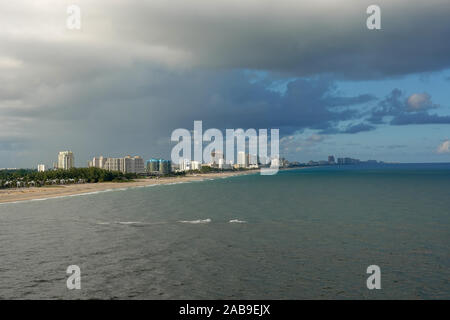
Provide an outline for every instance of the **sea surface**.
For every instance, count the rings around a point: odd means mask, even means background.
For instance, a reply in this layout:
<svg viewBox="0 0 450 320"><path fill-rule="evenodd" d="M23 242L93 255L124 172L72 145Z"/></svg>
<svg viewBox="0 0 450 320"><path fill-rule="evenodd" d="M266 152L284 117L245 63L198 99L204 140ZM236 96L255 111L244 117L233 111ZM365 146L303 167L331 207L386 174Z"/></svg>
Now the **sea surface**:
<svg viewBox="0 0 450 320"><path fill-rule="evenodd" d="M0 205L0 298L25 299L429 299L450 299L450 164L385 164L387 165L324 167L282 171L274 176L251 175L186 183L136 188L61 198ZM381 270L381 290L369 290L366 285L369 265L378 265ZM68 265L78 265L81 271L81 290L67 290Z"/></svg>

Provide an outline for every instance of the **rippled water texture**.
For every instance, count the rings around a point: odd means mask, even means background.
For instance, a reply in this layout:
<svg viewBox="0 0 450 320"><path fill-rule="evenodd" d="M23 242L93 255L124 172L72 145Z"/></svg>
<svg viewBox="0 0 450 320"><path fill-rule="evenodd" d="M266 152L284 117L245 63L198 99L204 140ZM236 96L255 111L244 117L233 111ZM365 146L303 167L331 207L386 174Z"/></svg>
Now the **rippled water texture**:
<svg viewBox="0 0 450 320"><path fill-rule="evenodd" d="M362 298L367 299L450 299L450 192L450 165L386 165L377 167L319 168L285 171L275 176L250 175L208 181L148 187L63 198L0 205L0 298L31 299L66 298L71 299L112 298L171 299L318 299ZM368 290L366 286L366 268L373 264L381 266L382 290ZM66 267L76 264L81 268L81 290L68 290L66 286Z"/></svg>

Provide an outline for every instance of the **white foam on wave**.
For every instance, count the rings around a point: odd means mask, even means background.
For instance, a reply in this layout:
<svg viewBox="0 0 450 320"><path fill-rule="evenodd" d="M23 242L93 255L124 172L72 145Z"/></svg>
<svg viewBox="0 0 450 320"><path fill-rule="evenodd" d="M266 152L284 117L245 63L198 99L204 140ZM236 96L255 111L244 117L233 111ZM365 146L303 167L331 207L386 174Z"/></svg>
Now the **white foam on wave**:
<svg viewBox="0 0 450 320"><path fill-rule="evenodd" d="M18 200L20 201L16 201L6 202L0 203L0 205L16 204L28 202L32 201L30 200Z"/></svg>
<svg viewBox="0 0 450 320"><path fill-rule="evenodd" d="M171 183L161 184L159 185L172 185L183 184L189 182L193 182L191 181L186 181L182 182L175 182Z"/></svg>
<svg viewBox="0 0 450 320"><path fill-rule="evenodd" d="M75 194L65 195L53 197L47 198L45 199L53 199L71 197L77 197L79 196L94 195L109 192L115 191L117 189L106 189L104 190L95 191L89 192L79 193Z"/></svg>
<svg viewBox="0 0 450 320"><path fill-rule="evenodd" d="M116 221L115 223L117 224L128 225L143 224L144 224L143 222L135 221Z"/></svg>
<svg viewBox="0 0 450 320"><path fill-rule="evenodd" d="M198 224L202 224L209 223L211 222L211 219L207 218L209 219L200 220L202 219L195 220L179 221L181 223Z"/></svg>
<svg viewBox="0 0 450 320"><path fill-rule="evenodd" d="M240 220L236 219L233 219L228 222L230 223L247 223L247 221Z"/></svg>
<svg viewBox="0 0 450 320"><path fill-rule="evenodd" d="M132 221L119 221L107 222L97 221L99 222L95 222L95 224L100 225L156 225L167 224L170 222L163 222L165 221L159 222L150 222Z"/></svg>
<svg viewBox="0 0 450 320"><path fill-rule="evenodd" d="M38 199L23 200L26 201L42 201L47 200L52 198L37 198ZM17 202L11 202L13 203L17 203L21 201L15 201Z"/></svg>

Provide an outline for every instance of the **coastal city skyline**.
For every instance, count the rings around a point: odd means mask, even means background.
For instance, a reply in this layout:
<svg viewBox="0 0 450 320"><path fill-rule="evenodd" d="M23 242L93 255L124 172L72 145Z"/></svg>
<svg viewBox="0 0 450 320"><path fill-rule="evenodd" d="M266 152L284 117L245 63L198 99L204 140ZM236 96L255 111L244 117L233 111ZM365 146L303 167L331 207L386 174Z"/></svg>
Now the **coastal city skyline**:
<svg viewBox="0 0 450 320"><path fill-rule="evenodd" d="M214 167L218 169L227 170L240 168L253 169L257 169L264 164L264 160L260 159L257 155L241 151L237 152L236 162L226 162L224 153L220 151L213 151L211 154L211 161L209 162L183 158L179 164L175 164L170 160L159 158L151 158L147 160L138 155L128 155L121 157L113 157L95 156L91 160L87 160L87 166L77 166L81 168L88 167L93 167L110 171L121 171L124 173L133 173L142 174L160 171L164 174L174 171L181 171L200 170L202 166ZM284 157L274 158L267 161L266 165L285 167L295 166L345 165L367 163L371 164L384 163L383 161L372 159L363 160L349 157L336 157L333 155L328 155L327 160L310 160L306 162L290 161ZM49 170L61 169L65 170L77 167L74 161L74 153L70 150L58 152L58 159L50 166L44 163L39 163L36 167L24 168L0 168L0 170L37 169L40 173ZM160 170L161 165L165 168Z"/></svg>
<svg viewBox="0 0 450 320"><path fill-rule="evenodd" d="M59 156L56 160L54 159L47 162L45 161L39 161L33 165L31 164L27 166L19 167L18 166L4 167L0 166L0 170L4 170L11 169L15 170L20 169L36 169L39 171L44 171L50 169L54 169L59 167ZM110 157L103 157L103 155L93 157L94 160L90 159L83 161L82 159L75 163L75 156L71 161L72 165L69 167L90 167L92 162L96 159L102 158L109 159L119 159L131 156L128 153L126 156L122 156ZM320 158L310 159L305 161L289 160L292 162L301 164L316 163L320 163L329 162L330 155L327 155ZM336 164L338 163L337 159L357 159L348 156L349 155L341 155L339 156L331 155L331 157L336 158ZM145 162L150 160L151 159L159 159L164 160L166 159L156 156L156 158L151 156L147 157L136 155L138 157L142 158ZM358 159L357 160L369 162L377 161L380 162L384 162L383 160L377 159L367 158L369 159ZM239 163L239 153L237 153L237 158L235 163L231 163L231 165ZM195 160L191 159L185 159L188 160L195 165L197 165ZM246 157L252 156L256 157L256 155L245 153ZM102 166L97 166L93 165L91 166L102 168ZM399 163L401 162L392 161L392 163ZM64 166L61 166L61 170L65 168ZM201 164L205 164L207 163L202 161ZM283 154L279 158L284 158ZM324 160L328 158L328 161ZM148 158L149 160L144 160ZM73 152L68 150L66 151Z"/></svg>
<svg viewBox="0 0 450 320"><path fill-rule="evenodd" d="M387 160L374 157L367 157L360 159L351 153L349 154L338 153L333 155L336 159L341 158L354 158L363 161L375 161L391 163L444 163L450 162L450 158L442 157L434 161L430 161L418 162L410 160L411 161L405 161ZM3 166L0 162L0 170L11 169L39 169L40 165L45 166L42 168L48 169L57 167L58 159L55 159L50 156L48 161L38 161L32 164L30 160L26 162L30 163L23 166L13 166ZM327 152L314 158L308 158L307 156L301 157L304 160L298 160L290 159L291 162L306 164L312 162L323 162L330 156ZM73 167L89 167L89 158L86 160L81 160L77 158L77 160L73 159ZM446 154L449 147L448 142L443 142L439 147L443 149L442 153L435 149L436 153ZM116 156L110 156L107 158L119 158L124 156L117 153L112 153ZM150 159L155 157L151 155L147 157L141 156L144 159ZM163 157L156 155L156 158L161 159L166 159ZM280 158L284 158L284 155L280 155ZM103 156L94 156L94 158ZM128 156L130 154L124 153ZM193 159L190 160L195 162Z"/></svg>

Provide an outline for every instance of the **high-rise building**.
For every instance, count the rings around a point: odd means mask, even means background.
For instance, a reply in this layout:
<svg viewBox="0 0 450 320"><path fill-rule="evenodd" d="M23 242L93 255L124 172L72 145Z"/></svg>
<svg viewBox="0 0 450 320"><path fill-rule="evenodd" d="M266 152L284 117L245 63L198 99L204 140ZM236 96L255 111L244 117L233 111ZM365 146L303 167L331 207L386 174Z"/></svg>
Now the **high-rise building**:
<svg viewBox="0 0 450 320"><path fill-rule="evenodd" d="M124 165L122 172L125 173L132 173L141 174L145 172L144 161L140 156L136 156L132 157L128 155L124 158L123 159L123 167Z"/></svg>
<svg viewBox="0 0 450 320"><path fill-rule="evenodd" d="M328 164L333 165L336 163L335 160L335 159L333 155L329 155L331 156L328 156Z"/></svg>
<svg viewBox="0 0 450 320"><path fill-rule="evenodd" d="M102 156L98 157L94 157L92 161L89 161L88 166L89 167L94 167L103 169L105 165L107 158L106 158Z"/></svg>
<svg viewBox="0 0 450 320"><path fill-rule="evenodd" d="M159 162L159 173L165 175L165 174L169 174L171 171L171 161L169 160L160 159Z"/></svg>
<svg viewBox="0 0 450 320"><path fill-rule="evenodd" d="M73 152L69 151L60 151L58 155L58 161L57 168L67 170L74 167L74 157Z"/></svg>
<svg viewBox="0 0 450 320"><path fill-rule="evenodd" d="M38 172L45 172L46 170L46 168L45 164L38 164L38 167L37 165Z"/></svg>
<svg viewBox="0 0 450 320"><path fill-rule="evenodd" d="M179 166L179 170L182 171L186 171L191 170L191 161L188 159L181 159Z"/></svg>
<svg viewBox="0 0 450 320"><path fill-rule="evenodd" d="M132 173L141 174L145 172L144 161L141 157L137 156L131 157L132 156L127 156L123 158L105 158L102 156L98 158L93 158L93 160L89 162L89 167L95 167L111 171L119 171L123 173Z"/></svg>
<svg viewBox="0 0 450 320"><path fill-rule="evenodd" d="M219 159L218 164L218 168L220 169L224 169L225 167L225 160L223 159Z"/></svg>
<svg viewBox="0 0 450 320"><path fill-rule="evenodd" d="M271 161L270 167L273 168L279 168L280 166L280 159L275 157L276 158L272 158Z"/></svg>
<svg viewBox="0 0 450 320"><path fill-rule="evenodd" d="M164 175L170 173L171 171L171 161L162 159L156 159L152 158L146 162L146 169L148 173L153 174L160 174Z"/></svg>
<svg viewBox="0 0 450 320"><path fill-rule="evenodd" d="M224 155L222 151L212 151L211 154L211 161L210 165L216 167L219 165L220 160L222 160L224 159Z"/></svg>
<svg viewBox="0 0 450 320"><path fill-rule="evenodd" d="M110 171L123 171L123 158L106 158L106 160L102 169L104 169Z"/></svg>
<svg viewBox="0 0 450 320"><path fill-rule="evenodd" d="M156 159L152 158L146 162L146 168L148 173L155 173L159 172L160 168L160 163L159 159Z"/></svg>
<svg viewBox="0 0 450 320"><path fill-rule="evenodd" d="M248 161L249 159L247 154L244 153L246 152L240 151L238 153L237 159L237 163L239 167L244 168L248 167Z"/></svg>
<svg viewBox="0 0 450 320"><path fill-rule="evenodd" d="M249 153L248 157L249 161L248 160L250 166L251 165L257 165L258 163L258 156L255 154L250 155Z"/></svg>
<svg viewBox="0 0 450 320"><path fill-rule="evenodd" d="M197 161L191 161L191 170L201 170L201 162Z"/></svg>

